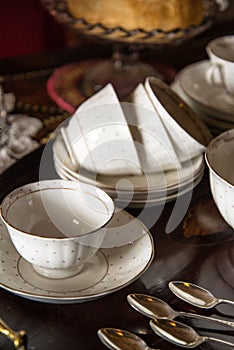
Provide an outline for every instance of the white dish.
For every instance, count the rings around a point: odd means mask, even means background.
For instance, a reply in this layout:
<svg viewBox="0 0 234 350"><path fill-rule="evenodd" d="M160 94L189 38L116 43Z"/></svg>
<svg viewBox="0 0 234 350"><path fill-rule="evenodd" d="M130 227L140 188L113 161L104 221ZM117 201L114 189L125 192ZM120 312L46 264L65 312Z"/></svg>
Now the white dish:
<svg viewBox="0 0 234 350"><path fill-rule="evenodd" d="M181 169L168 171L161 173L155 173L139 176L110 176L96 175L86 171L83 169L76 169L71 160L68 154L65 146L60 134L58 134L53 143L53 155L57 165L59 165L68 173L82 182L93 184L105 190L109 189L114 190L117 188L121 191L129 191L130 186L130 192L135 191L139 192L141 191L145 192L152 191L165 191L165 188L176 188L187 181L192 181L194 177L201 169L204 165L204 159L203 155L200 155L187 162L183 163L183 167Z"/></svg>
<svg viewBox="0 0 234 350"><path fill-rule="evenodd" d="M80 183L76 181L48 180L44 180L19 187L6 195L1 204L1 217L7 228L13 244L21 256L30 263L37 272L49 277L60 278L69 276L78 273L82 267L99 249L106 234L106 225L111 219L115 209L112 199L103 191L94 186Z"/></svg>
<svg viewBox="0 0 234 350"><path fill-rule="evenodd" d="M175 200L179 197L184 195L192 191L199 184L202 179L204 174L204 169L197 178L188 185L182 188L179 188L178 191L173 192L175 193L169 194L165 193L165 195L157 198L151 199L147 197L137 200L139 199L134 199L130 201L124 201L122 198L118 197L115 201L114 199L115 205L120 206L124 208L128 207L131 208L148 208L152 207L165 205L165 203Z"/></svg>
<svg viewBox="0 0 234 350"><path fill-rule="evenodd" d="M215 84L213 85L221 86L226 89L227 93L234 97L234 82L233 78L234 74L234 35L224 35L226 36L221 36L212 40L207 44L206 49L211 64L207 74L206 78L210 84Z"/></svg>
<svg viewBox="0 0 234 350"><path fill-rule="evenodd" d="M228 94L224 88L209 84L206 79L206 72L210 65L209 60L205 60L190 65L184 68L180 73L180 85L184 92L192 99L203 107L209 113L211 113L217 116L221 119L226 119L224 120L233 122L234 104L234 97Z"/></svg>
<svg viewBox="0 0 234 350"><path fill-rule="evenodd" d="M174 187L168 188L164 188L159 191L142 191L138 192L133 190L131 191L122 191L117 188L116 190L107 188L106 187L105 191L113 200L117 197L123 199L127 199L132 198L132 200L149 200L162 199L166 197L169 197L173 195L178 192L178 189L181 190L186 188L192 184L204 171L204 162L202 166L196 174L191 178L187 181L181 183ZM56 160L54 164L56 172L57 172L61 179L64 179L72 181L80 181L80 179L76 177L72 173L68 172L58 164L57 165Z"/></svg>
<svg viewBox="0 0 234 350"><path fill-rule="evenodd" d="M179 72L171 87L198 115L202 118L213 134L218 134L228 129L230 129L234 127L234 123L233 116L231 120L230 116L226 117L226 115L225 114L218 111L215 111L203 105L197 101L193 100L190 96L185 93L181 87L181 77L183 74L183 72Z"/></svg>
<svg viewBox="0 0 234 350"><path fill-rule="evenodd" d="M171 192L166 190L161 192L160 195L151 195L151 197L149 193L141 193L141 196L137 197L130 193L128 196L123 196L122 193L110 191L107 188L106 192L114 201L116 206L125 207L127 206L133 208L152 207L157 205L161 205L167 202L171 201L175 199L179 196L181 196L193 190L200 182L204 174L204 166L196 177L190 181L187 185L180 186ZM62 179L70 181L76 180L69 174L60 169L56 169L57 173Z"/></svg>
<svg viewBox="0 0 234 350"><path fill-rule="evenodd" d="M142 275L149 267L154 255L154 243L151 235L142 222L132 216L124 211L116 211L112 219L109 224L111 229L106 241L105 245L110 247L110 242L115 242L116 248L102 248L90 261L81 273L75 276L61 280L62 279L51 279L43 277L36 273L28 262L21 258L12 244L5 228L0 221L0 255L1 259L0 268L0 287L19 296L36 301L61 304L72 303L79 303L92 300L114 292L126 286L134 281ZM79 282L83 287L78 288ZM122 234L118 235L120 230L122 230Z"/></svg>

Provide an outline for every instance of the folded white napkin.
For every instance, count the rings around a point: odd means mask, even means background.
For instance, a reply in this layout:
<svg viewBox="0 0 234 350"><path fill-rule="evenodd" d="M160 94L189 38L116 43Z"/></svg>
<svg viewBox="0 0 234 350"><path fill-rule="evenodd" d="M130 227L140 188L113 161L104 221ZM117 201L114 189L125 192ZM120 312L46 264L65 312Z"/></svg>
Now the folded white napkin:
<svg viewBox="0 0 234 350"><path fill-rule="evenodd" d="M100 91L92 96L81 105L70 119L65 129L67 140L80 167L97 174L110 175L139 175L143 173L160 172L182 168L182 163L204 152L205 147L187 132L176 120L173 114L186 113L173 98L170 88L164 83L155 78L147 78L144 85L139 84L127 101L120 103L112 85L108 84Z"/></svg>
<svg viewBox="0 0 234 350"><path fill-rule="evenodd" d="M100 91L88 99L79 107L71 118L66 129L67 138L73 150L73 153L77 159L78 163L84 168L95 173L119 175L126 174L138 175L142 174L141 165L136 148L134 144L130 130L117 96L111 84L109 84Z"/></svg>

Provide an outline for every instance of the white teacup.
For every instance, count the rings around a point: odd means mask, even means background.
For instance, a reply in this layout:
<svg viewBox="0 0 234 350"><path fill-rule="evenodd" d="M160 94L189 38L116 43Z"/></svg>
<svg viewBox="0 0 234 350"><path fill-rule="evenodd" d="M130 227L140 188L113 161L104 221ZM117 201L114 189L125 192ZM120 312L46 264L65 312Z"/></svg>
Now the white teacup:
<svg viewBox="0 0 234 350"><path fill-rule="evenodd" d="M234 129L229 129L231 130L226 131L215 138L211 141L206 150L205 156L206 162L209 168L210 186L213 197L216 204L222 216L227 223L234 229L234 169L233 165L234 149Z"/></svg>
<svg viewBox="0 0 234 350"><path fill-rule="evenodd" d="M51 278L67 278L80 272L87 261L93 257L101 246L106 234L105 224L112 218L114 210L114 205L112 199L103 191L93 186L76 182L59 180L48 180L26 185L15 190L6 196L3 201L1 207L1 213L3 221L6 225L11 239L16 249L23 258L32 264L33 267L40 275Z"/></svg>
<svg viewBox="0 0 234 350"><path fill-rule="evenodd" d="M208 55L210 59L210 66L208 70L206 75L207 81L211 84L222 87L226 90L228 94L234 96L234 34L229 36L225 36L217 38L208 43L206 48Z"/></svg>

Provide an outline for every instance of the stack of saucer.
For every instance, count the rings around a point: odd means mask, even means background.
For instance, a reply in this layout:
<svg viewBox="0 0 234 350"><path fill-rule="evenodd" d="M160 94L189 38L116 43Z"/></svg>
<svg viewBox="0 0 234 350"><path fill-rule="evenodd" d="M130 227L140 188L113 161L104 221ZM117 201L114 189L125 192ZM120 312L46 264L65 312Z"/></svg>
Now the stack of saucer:
<svg viewBox="0 0 234 350"><path fill-rule="evenodd" d="M103 89L80 106L76 112L70 119L65 127L60 128L53 144L53 155L55 168L59 176L64 179L80 181L94 185L102 189L112 197L118 206L139 207L158 205L174 199L192 190L201 180L204 170L204 162L203 153L211 137L203 122L190 110L166 84L155 78L148 78L144 85L139 85L126 103L120 103L112 86L109 84Z"/></svg>
<svg viewBox="0 0 234 350"><path fill-rule="evenodd" d="M72 162L60 133L59 133L53 145L55 167L58 174L62 179L72 180L76 180L94 185L102 189L114 199L118 206L141 207L148 203L148 205L154 205L163 203L167 201L175 199L179 195L185 194L193 189L200 181L203 175L204 167L203 156L201 155L194 158L190 161L184 163L182 168L178 170L173 170L165 172L165 178L159 173L152 173L140 175L114 176L101 175L92 173L87 171L81 167L76 167Z"/></svg>
<svg viewBox="0 0 234 350"><path fill-rule="evenodd" d="M234 97L228 94L223 87L209 84L205 77L210 64L209 60L204 60L187 66L177 74L176 78L172 85L172 89L198 114L204 121L214 135L216 135L226 130L234 127Z"/></svg>
<svg viewBox="0 0 234 350"><path fill-rule="evenodd" d="M206 49L209 58L210 59L195 63L184 68L177 76L172 87L203 119L214 135L218 134L234 127L234 78L234 36L232 35L225 36L216 38L209 42Z"/></svg>

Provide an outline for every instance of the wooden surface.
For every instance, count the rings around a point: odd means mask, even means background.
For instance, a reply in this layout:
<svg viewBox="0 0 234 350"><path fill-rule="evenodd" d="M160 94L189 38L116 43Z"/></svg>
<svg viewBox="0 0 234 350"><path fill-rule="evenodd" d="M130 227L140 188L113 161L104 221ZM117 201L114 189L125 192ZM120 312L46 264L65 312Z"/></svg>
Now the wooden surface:
<svg viewBox="0 0 234 350"><path fill-rule="evenodd" d="M97 300L79 304L61 305L42 303L24 299L0 288L0 316L14 329L25 329L27 333L28 345L27 349L34 350L62 350L66 349L97 350L105 349L104 345L100 342L97 336L97 329L104 327L115 327L124 329L134 332L142 337L150 346L164 350L177 348L153 335L149 328L148 319L131 309L126 300L126 296L130 293L137 292L151 294L168 302L177 310L192 311L224 318L234 321L234 307L223 305L206 312L187 305L176 298L168 289L168 282L174 279L187 281L196 283L210 290L218 297L234 300L234 264L232 259L234 247L233 240L233 230L226 225L217 211L210 194L208 176L207 171L202 181L195 189L188 210L179 225L169 234L165 233L165 229L172 212L175 202L167 203L159 219L150 230L154 238L156 255L150 267L141 278L121 290ZM47 68L52 69L65 63L109 54L109 47L101 51L93 47L81 50L67 50L60 53L52 53L0 61L0 74L10 74L4 82L4 88L15 93L19 103L18 108L24 111L28 108L31 114L35 115L44 120L48 120L45 135L62 121L52 117L59 115L65 118L66 116L50 99L47 94L45 85L51 70L42 77L20 78L12 79L12 74ZM178 70L189 63L205 58L206 54L204 48L207 41L214 37L222 34L233 33L233 21L217 25L202 35L192 41L177 48L167 48L160 52L145 52L143 57L149 61L159 60L171 64ZM23 184L38 180L38 171L43 150L43 146L20 161L0 176L0 200L13 189ZM195 322L201 334L214 335L234 342L234 331L227 328L222 329L209 323ZM48 178L58 177L53 168L52 154L50 153L50 169L47 174ZM0 336L0 348L6 350L13 348L4 338ZM151 219L157 214L158 207L149 209L145 218L147 226L147 217ZM220 345L208 343L199 347L203 349L220 349ZM140 214L139 210L130 210L136 217ZM55 107L51 111L48 107ZM35 105L40 106L36 110Z"/></svg>

